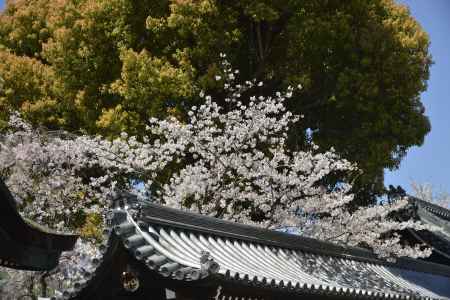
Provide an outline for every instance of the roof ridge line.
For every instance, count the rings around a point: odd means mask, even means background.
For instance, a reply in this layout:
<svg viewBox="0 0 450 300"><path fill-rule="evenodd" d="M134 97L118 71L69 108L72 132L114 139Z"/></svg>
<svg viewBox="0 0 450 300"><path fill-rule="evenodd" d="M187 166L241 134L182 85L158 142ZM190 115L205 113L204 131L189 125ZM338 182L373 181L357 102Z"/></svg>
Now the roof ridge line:
<svg viewBox="0 0 450 300"><path fill-rule="evenodd" d="M444 217L448 220L450 220L450 210L446 208L436 204L424 200L413 196L407 195L408 199L409 202L414 204L414 203L422 206L426 209L433 213L437 214Z"/></svg>

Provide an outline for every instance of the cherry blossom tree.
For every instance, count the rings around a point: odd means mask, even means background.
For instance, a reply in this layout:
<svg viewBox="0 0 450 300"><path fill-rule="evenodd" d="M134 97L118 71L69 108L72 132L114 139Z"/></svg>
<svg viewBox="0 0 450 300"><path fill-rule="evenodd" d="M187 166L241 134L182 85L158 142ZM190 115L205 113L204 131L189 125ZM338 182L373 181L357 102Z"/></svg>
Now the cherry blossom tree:
<svg viewBox="0 0 450 300"><path fill-rule="evenodd" d="M172 117L164 120L149 119L145 137L141 139L123 133L120 138L112 140L63 132L52 132L32 127L15 114L11 115L9 128L0 138L0 173L15 196L25 216L59 230L74 230L85 216L93 213L105 218L111 206L126 195L131 194L145 201L150 201L184 210L189 210L211 216L272 229L289 228L297 233L349 245L369 247L381 256L399 256L422 257L430 255L430 249L417 246L401 245L398 232L406 228L421 230L430 228L415 221L399 222L391 217L392 213L406 206L408 201L400 199L392 204L383 204L351 210L349 204L353 199L351 181L358 169L355 165L339 157L332 149L322 153L314 144L306 151L291 151L287 146L288 130L303 117L287 112L285 103L300 87L290 87L269 97L258 95L263 83L254 80L238 83L239 72L233 69L223 55L222 72L215 77L218 84L223 85L226 107L222 107L202 91L199 96L200 105L191 107L185 119ZM85 252L95 256L95 248L80 246L74 257L80 260ZM64 271L73 275L77 271Z"/></svg>

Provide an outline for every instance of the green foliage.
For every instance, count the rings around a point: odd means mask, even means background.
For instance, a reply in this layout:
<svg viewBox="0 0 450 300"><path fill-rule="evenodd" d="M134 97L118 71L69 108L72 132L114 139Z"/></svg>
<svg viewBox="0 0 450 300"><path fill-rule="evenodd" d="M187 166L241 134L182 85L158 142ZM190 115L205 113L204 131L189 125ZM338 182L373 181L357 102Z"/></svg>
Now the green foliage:
<svg viewBox="0 0 450 300"><path fill-rule="evenodd" d="M305 88L292 99L289 109L305 116L302 123L290 133L290 144L301 149L309 137L325 150L332 146L344 157L356 162L363 171L355 186L360 198L371 202L383 189L383 169L396 169L409 147L422 144L430 125L419 97L426 87L431 62L428 37L406 8L388 0L308 1L286 0L246 0L234 1L212 0L169 0L147 1L110 0L16 0L8 2L6 10L0 17L0 75L3 87L0 91L1 120L5 120L9 109L20 109L31 122L51 127L114 136L124 130L132 134L140 134L149 117L172 115L182 118L187 107L199 101L196 96L201 89L219 91L215 77L218 69L216 65L220 52L227 53L231 62L241 70L244 79L259 78L270 84L260 90L261 94L301 83Z"/></svg>
<svg viewBox="0 0 450 300"><path fill-rule="evenodd" d="M86 218L82 228L81 228L80 232L80 236L85 239L93 240L97 242L101 242L103 238L103 229L104 231L103 225L104 223L101 216L95 213L91 213L86 215Z"/></svg>

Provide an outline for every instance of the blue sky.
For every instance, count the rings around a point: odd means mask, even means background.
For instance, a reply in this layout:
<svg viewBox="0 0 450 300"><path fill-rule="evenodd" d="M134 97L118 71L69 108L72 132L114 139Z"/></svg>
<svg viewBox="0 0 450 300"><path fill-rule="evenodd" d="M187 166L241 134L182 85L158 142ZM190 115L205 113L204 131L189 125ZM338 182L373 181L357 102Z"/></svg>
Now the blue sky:
<svg viewBox="0 0 450 300"><path fill-rule="evenodd" d="M399 0L409 6L412 14L421 24L430 37L431 41L431 53L435 62L431 69L431 75L428 85L428 90L422 94L422 101L426 108L426 114L430 117L432 128L431 132L426 137L424 145L410 149L401 164L400 169L393 172L385 171L385 184L402 185L409 193L411 189L410 184L412 180L423 183L430 183L438 190L446 190L450 192L450 150L450 104L449 100L450 92L450 0ZM4 7L4 0L0 0L0 8Z"/></svg>

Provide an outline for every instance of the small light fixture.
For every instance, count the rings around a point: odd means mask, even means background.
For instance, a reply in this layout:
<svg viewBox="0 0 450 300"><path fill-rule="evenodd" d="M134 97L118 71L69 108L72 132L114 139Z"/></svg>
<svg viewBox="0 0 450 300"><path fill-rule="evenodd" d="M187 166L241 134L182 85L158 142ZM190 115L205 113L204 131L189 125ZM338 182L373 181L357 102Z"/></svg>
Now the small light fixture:
<svg viewBox="0 0 450 300"><path fill-rule="evenodd" d="M134 272L130 271L124 271L122 274L121 279L124 290L125 290L132 293L137 291L139 288L140 284L139 279Z"/></svg>

